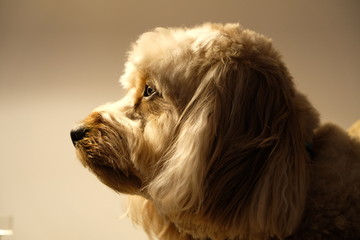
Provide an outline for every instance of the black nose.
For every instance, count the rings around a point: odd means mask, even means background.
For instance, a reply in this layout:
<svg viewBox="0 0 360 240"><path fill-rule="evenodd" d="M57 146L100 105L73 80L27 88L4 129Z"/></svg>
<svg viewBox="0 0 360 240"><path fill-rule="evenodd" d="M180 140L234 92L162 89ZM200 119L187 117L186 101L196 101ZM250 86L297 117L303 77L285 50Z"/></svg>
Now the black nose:
<svg viewBox="0 0 360 240"><path fill-rule="evenodd" d="M72 141L75 147L76 142L77 142L83 139L88 131L89 131L89 129L83 126L85 125L81 124L72 129L70 133Z"/></svg>

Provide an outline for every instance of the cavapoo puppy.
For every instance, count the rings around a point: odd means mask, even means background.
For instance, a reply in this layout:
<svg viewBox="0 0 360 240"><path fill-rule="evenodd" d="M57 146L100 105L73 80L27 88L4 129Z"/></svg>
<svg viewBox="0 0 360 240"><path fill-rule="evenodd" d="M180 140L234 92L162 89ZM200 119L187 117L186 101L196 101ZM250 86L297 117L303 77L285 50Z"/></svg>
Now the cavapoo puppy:
<svg viewBox="0 0 360 240"><path fill-rule="evenodd" d="M193 28L156 29L140 36L130 51L121 82L128 92L122 100L96 108L85 120L70 132L80 161L105 184L117 192L130 194L129 214L133 221L142 226L151 238L170 240L225 240L337 239L360 240L360 153L359 128L353 127L352 136L333 124L319 125L319 115L304 95L297 91L288 70L268 38L235 24L206 24Z"/></svg>

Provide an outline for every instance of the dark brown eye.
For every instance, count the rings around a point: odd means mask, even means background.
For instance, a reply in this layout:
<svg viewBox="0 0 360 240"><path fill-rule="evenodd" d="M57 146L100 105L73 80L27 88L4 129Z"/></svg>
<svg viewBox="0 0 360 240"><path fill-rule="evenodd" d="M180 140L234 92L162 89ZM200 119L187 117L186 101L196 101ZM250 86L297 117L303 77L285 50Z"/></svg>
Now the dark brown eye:
<svg viewBox="0 0 360 240"><path fill-rule="evenodd" d="M146 85L145 88L143 95L145 97L149 97L153 95L155 93L156 93L155 89L148 85Z"/></svg>

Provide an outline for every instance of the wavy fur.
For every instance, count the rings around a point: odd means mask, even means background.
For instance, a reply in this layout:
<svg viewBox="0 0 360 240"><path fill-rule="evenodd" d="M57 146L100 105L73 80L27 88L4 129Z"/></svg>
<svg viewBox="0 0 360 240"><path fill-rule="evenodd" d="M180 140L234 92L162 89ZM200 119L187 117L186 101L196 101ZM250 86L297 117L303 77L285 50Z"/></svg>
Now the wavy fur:
<svg viewBox="0 0 360 240"><path fill-rule="evenodd" d="M116 191L131 194L129 205L129 216L138 224L142 225L151 238L165 239L212 239L216 240L233 239L329 239L340 234L346 239L357 239L360 235L360 205L356 203L360 201L360 142L333 125L319 127L319 115L305 97L295 89L292 79L279 54L272 46L271 40L236 24L206 24L190 29L159 29L142 35L131 50L121 81L130 93L121 101L98 108L83 122L90 130L83 139L76 143L81 161L106 184ZM337 177L353 188L337 184L335 197L332 188L325 181L336 182ZM344 163L350 170L335 174L331 164L339 170ZM306 148L306 144L314 146L314 159ZM340 205L330 203L329 196L342 201ZM149 85L155 92L150 96L144 94ZM328 215L329 211L339 212L337 216ZM345 142L351 147L343 148ZM331 166L323 169L323 164ZM321 190L323 195L316 194Z"/></svg>

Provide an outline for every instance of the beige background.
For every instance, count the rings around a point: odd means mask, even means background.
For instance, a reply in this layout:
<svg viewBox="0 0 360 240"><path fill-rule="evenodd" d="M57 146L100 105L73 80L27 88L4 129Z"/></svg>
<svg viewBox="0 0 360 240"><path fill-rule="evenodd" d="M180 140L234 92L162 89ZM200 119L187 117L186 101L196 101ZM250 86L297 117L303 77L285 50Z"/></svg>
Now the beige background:
<svg viewBox="0 0 360 240"><path fill-rule="evenodd" d="M119 218L123 213L122 198L104 186L77 162L69 136L69 131L73 125L84 117L95 107L106 102L116 100L122 96L122 91L117 81L123 69L124 57L131 41L135 40L140 33L158 26L190 26L207 21L220 22L239 22L243 25L273 38L274 43L281 52L299 88L306 93L321 113L323 121L333 121L346 128L360 116L360 62L360 2L356 0L260 1L203 1L169 1L61 0L0 0L0 216L13 215L15 235L3 239L34 240L86 239L90 240L147 239L140 229L135 229L128 220Z"/></svg>

